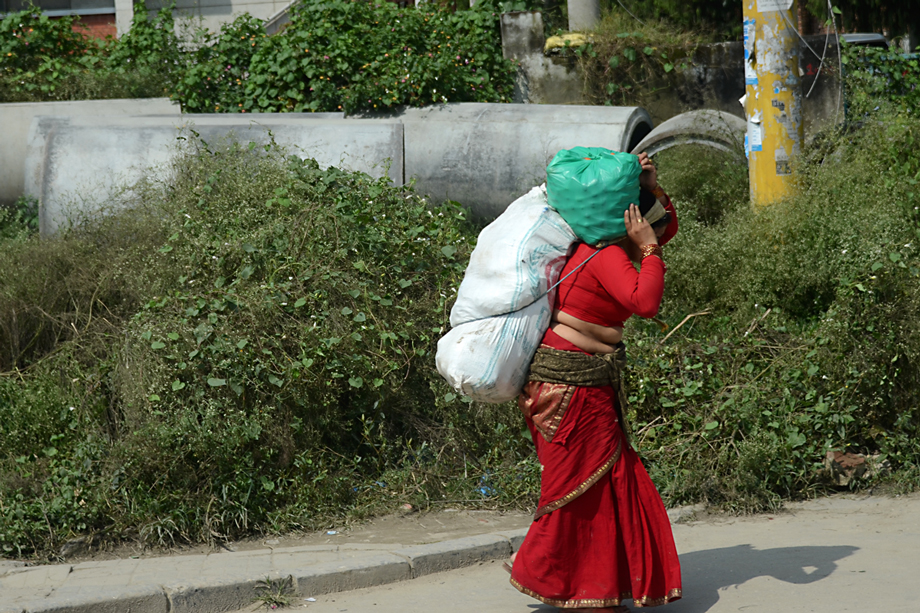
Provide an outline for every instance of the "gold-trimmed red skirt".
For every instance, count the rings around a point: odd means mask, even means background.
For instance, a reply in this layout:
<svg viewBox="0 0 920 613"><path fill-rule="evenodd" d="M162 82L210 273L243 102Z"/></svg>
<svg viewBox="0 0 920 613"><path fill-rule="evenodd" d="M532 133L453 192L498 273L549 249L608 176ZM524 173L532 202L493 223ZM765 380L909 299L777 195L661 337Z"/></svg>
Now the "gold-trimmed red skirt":
<svg viewBox="0 0 920 613"><path fill-rule="evenodd" d="M529 381L519 401L536 446L541 468L541 496L535 519L513 563L511 583L522 592L552 606L563 608L617 607L630 598L636 607L656 606L681 598L680 567L668 516L659 495L637 455L625 440L615 406L617 396L612 386L582 387Z"/></svg>

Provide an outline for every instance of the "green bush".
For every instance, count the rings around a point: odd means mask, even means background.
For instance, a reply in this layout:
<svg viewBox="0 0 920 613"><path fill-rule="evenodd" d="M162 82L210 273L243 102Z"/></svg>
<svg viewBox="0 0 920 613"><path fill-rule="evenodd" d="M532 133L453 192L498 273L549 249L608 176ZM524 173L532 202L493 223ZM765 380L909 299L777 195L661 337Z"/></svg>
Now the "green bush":
<svg viewBox="0 0 920 613"><path fill-rule="evenodd" d="M604 15L590 35L591 42L581 48L563 49L563 54L575 54L585 76L585 97L594 104L626 106L642 106L654 110L658 91L676 86L678 73L688 68L698 45L704 41L704 37L696 32L676 30L659 20L642 25L620 10L613 9Z"/></svg>
<svg viewBox="0 0 920 613"><path fill-rule="evenodd" d="M916 120L887 116L885 121L835 136L799 166L800 192L786 201L752 212L730 156L709 170L699 154L675 149L660 155L662 183L703 170L713 192L724 194L722 215L711 215L712 202L698 201L697 181L680 180L672 191L680 209L681 231L666 253L669 268L663 313L672 326L697 313L666 341L645 323L630 331L635 366L630 375L639 445L665 498L673 504L701 500L743 512L778 507L784 499L806 496L829 488L821 469L826 451L833 449L875 454L890 461L900 478L913 480L920 457L920 419L913 382L920 378L920 339L914 325L920 303L920 259L917 252L920 160L915 145L920 129Z"/></svg>
<svg viewBox="0 0 920 613"><path fill-rule="evenodd" d="M183 59L170 8L161 9L154 18L149 15L144 4L136 4L131 31L120 40L96 40L72 29L77 22L75 17L51 19L38 9L7 14L0 23L0 102L16 102L149 97L169 95L176 75L183 67Z"/></svg>
<svg viewBox="0 0 920 613"><path fill-rule="evenodd" d="M244 109L264 111L344 111L349 113L401 105L420 106L437 102L510 102L513 86L513 66L502 57L499 19L491 0L479 2L471 9L453 12L426 3L417 9L400 7L393 3L346 2L337 0L295 5L290 25L279 35L268 38L253 57L249 70Z"/></svg>
<svg viewBox="0 0 920 613"><path fill-rule="evenodd" d="M247 104L246 90L252 58L261 47L265 38L263 23L247 14L243 14L230 23L223 24L219 33L197 47L176 84L173 97L181 102L183 111L189 113L222 112L239 112L252 107Z"/></svg>
<svg viewBox="0 0 920 613"><path fill-rule="evenodd" d="M165 183L135 185L133 207L86 222L59 239L0 241L0 450L0 543L10 556L47 553L73 534L91 532L137 538L149 544L234 538L255 532L318 528L408 501L423 507L454 499L497 500L495 482L506 478L502 501L533 495L535 472L512 408L474 405L452 394L433 369L434 343L446 328L449 304L475 238L457 204L431 205L406 189L360 175L329 169L252 145L208 145L194 140Z"/></svg>
<svg viewBox="0 0 920 613"><path fill-rule="evenodd" d="M222 540L251 534L318 528L388 510L406 501L426 510L444 504L531 508L538 492L539 468L515 403L488 406L455 396L435 372L432 356L475 236L456 202L432 206L407 189L282 155L272 146L208 144L191 137L187 149L161 183L141 183L126 191L128 208L87 221L58 239L40 240L15 224L0 242L0 539L5 555L42 557L75 534L93 533L157 544ZM798 193L770 207L752 211L747 196L747 168L738 158L683 146L659 154L661 180L679 208L681 231L664 253L669 269L661 316L672 326L668 338L655 326L635 318L628 323L630 413L635 442L668 505L701 501L738 512L778 508L785 501L833 490L821 467L827 450L860 451L891 462L893 486L902 492L920 482L920 421L915 383L920 377L920 277L919 121L907 114L881 114L872 122L830 135L805 150L797 167ZM854 482L853 488L885 481L874 477Z"/></svg>
<svg viewBox="0 0 920 613"><path fill-rule="evenodd" d="M55 90L71 71L91 69L96 62L95 43L72 29L75 18L70 16L55 20L41 14L23 11L5 15L0 22L0 92L0 101L10 101L27 97L44 97L55 99Z"/></svg>
<svg viewBox="0 0 920 613"><path fill-rule="evenodd" d="M13 240L27 237L38 231L38 204L35 199L23 196L18 199L12 207L0 207L0 241Z"/></svg>
<svg viewBox="0 0 920 613"><path fill-rule="evenodd" d="M893 112L908 113L916 117L920 110L920 58L916 55L905 55L894 49L882 49L874 47L845 46L842 52L841 59L844 65L847 111L848 119L859 120L883 110L887 113Z"/></svg>
<svg viewBox="0 0 920 613"><path fill-rule="evenodd" d="M650 0L646 1L628 0L621 0L608 2L609 10L621 13L635 23L638 19L660 22L671 30L705 31L719 40L739 40L742 33L742 5L728 0Z"/></svg>
<svg viewBox="0 0 920 613"><path fill-rule="evenodd" d="M440 102L508 102L512 97L514 66L502 56L499 17L491 0L478 3L472 9L453 12L429 3L419 8L400 8L389 1L377 4L336 0L295 5L291 22L282 32L266 38L262 22L246 14L222 25L220 31L213 34L203 30L178 34L170 5L151 16L143 3L136 4L131 30L119 40L94 41L70 30L74 19L52 20L38 10L9 14L0 23L0 101L76 100L98 98L171 96L187 112L371 111L399 105L419 106Z"/></svg>

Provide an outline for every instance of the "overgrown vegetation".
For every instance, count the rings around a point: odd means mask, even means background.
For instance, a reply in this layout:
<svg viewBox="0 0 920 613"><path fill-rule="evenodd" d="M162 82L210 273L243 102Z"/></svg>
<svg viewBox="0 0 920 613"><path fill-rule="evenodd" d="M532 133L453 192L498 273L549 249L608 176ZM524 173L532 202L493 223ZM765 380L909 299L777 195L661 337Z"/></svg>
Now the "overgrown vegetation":
<svg viewBox="0 0 920 613"><path fill-rule="evenodd" d="M884 113L909 113L915 116L920 112L920 56L903 54L897 48L887 49L868 47L845 46L841 58L844 68L848 117L852 120L859 120L875 114L882 109Z"/></svg>
<svg viewBox="0 0 920 613"><path fill-rule="evenodd" d="M591 35L591 42L583 47L567 51L578 56L584 76L586 98L594 104L649 107L659 90L673 88L678 82L678 71L687 69L692 62L694 53L704 40L700 34L671 28L664 22L658 21L642 24L620 10L612 10L605 14Z"/></svg>
<svg viewBox="0 0 920 613"><path fill-rule="evenodd" d="M704 32L710 37L720 40L737 40L741 38L742 4L727 0L610 0L606 4L606 8L612 12L622 12L638 26L655 23L660 23L672 31L678 30Z"/></svg>
<svg viewBox="0 0 920 613"><path fill-rule="evenodd" d="M25 240L38 231L38 203L34 198L20 197L12 207L0 207L0 242L9 241Z"/></svg>
<svg viewBox="0 0 920 613"><path fill-rule="evenodd" d="M424 507L443 501L479 497L493 475L515 473L520 493L533 491L533 466L516 467L527 450L509 407L473 406L450 393L433 368L433 346L446 325L449 300L463 270L474 236L457 204L431 205L403 188L284 156L270 148L197 144L178 159L165 183L136 185L131 210L89 221L65 235L49 240L30 239L0 242L0 543L7 556L49 553L75 533L102 532L155 544L235 538L251 533L320 528L342 517L358 517L407 498ZM465 457L470 477L459 477Z"/></svg>
<svg viewBox="0 0 920 613"><path fill-rule="evenodd" d="M475 236L456 204L430 205L406 190L249 146L196 144L177 161L169 180L132 189L133 210L91 221L53 241L19 237L0 243L0 412L0 539L7 556L46 555L77 533L102 533L152 544L229 539L249 534L324 527L410 503L426 510L443 503L528 508L538 491L539 470L515 405L470 404L447 389L434 370L432 354ZM791 200L754 213L747 203L746 168L735 159L679 148L660 154L661 179L679 205L682 230L667 250L668 280L662 315L676 331L668 338L644 320L629 322L631 417L638 446L668 505L702 501L739 512L767 509L830 489L820 465L830 449L878 454L891 463L898 487L913 487L920 478L920 422L913 383L920 377L918 230L919 122L894 115L813 147L799 169L803 191Z"/></svg>
<svg viewBox="0 0 920 613"><path fill-rule="evenodd" d="M299 4L294 8L291 21L280 34L266 38L261 21L244 14L212 34L187 24L177 30L170 6L151 16L141 3L136 5L131 31L119 40L97 41L71 31L73 17L53 21L36 9L7 15L0 24L0 102L167 96L179 102L185 112L312 111L365 111L400 105L418 106L447 101L510 102L513 86L513 65L502 57L498 14L491 0L485 0L466 10L454 12L427 2L419 8L402 8L390 2L373 3L329 0Z"/></svg>
<svg viewBox="0 0 920 613"><path fill-rule="evenodd" d="M753 212L747 201L746 168L728 158L677 150L661 156L663 178L681 208L681 231L666 254L669 267L664 312L672 326L696 314L667 340L645 323L632 326L634 367L630 377L640 447L663 494L671 504L701 500L729 509L745 511L776 508L786 499L811 495L827 488L820 469L828 449L877 454L895 467L897 484L917 484L920 457L920 420L915 383L920 377L920 338L914 323L920 314L920 259L917 251L920 163L916 148L920 125L915 119L889 116L815 147L800 168L801 192L790 200Z"/></svg>
<svg viewBox="0 0 920 613"><path fill-rule="evenodd" d="M73 31L78 17L68 16L52 19L37 9L6 14L0 22L0 102L19 102L168 96L180 54L171 13L165 9L153 17L147 13L144 4L135 4L135 16L131 31L119 41L101 41L88 37L81 31Z"/></svg>
<svg viewBox="0 0 920 613"><path fill-rule="evenodd" d="M424 510L449 504L530 508L538 493L539 468L516 406L469 403L448 390L433 367L433 352L476 235L457 203L428 204L407 189L286 156L273 146L203 142L191 137L165 179L128 188L111 211L51 240L37 240L33 201L0 213L0 541L5 556L52 557L62 543L81 533L162 545L322 527L410 503ZM659 155L661 181L679 207L681 231L665 251L669 269L662 315L671 325L670 337L642 320L629 322L631 420L638 448L668 505L700 501L738 512L774 509L784 501L830 490L821 466L828 449L876 454L893 468L887 482L905 490L920 485L920 420L915 383L920 377L920 255L920 157L917 107L874 97L855 80L850 85L866 99L861 123L814 141L798 162L799 194L758 212L749 207L746 167L740 157L678 147ZM853 487L879 483L876 476Z"/></svg>

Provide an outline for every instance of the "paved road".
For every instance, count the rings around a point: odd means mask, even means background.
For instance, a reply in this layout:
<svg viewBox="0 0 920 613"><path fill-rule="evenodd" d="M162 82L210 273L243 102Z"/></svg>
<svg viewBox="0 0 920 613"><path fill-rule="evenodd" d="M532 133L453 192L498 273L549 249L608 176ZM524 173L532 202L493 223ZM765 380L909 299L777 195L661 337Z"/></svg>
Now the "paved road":
<svg viewBox="0 0 920 613"><path fill-rule="evenodd" d="M920 495L900 498L868 498L834 497L791 506L790 513L725 520L710 520L674 526L683 569L684 599L659 610L671 613L722 613L743 611L747 613L836 613L841 612L878 613L920 613ZM511 587L498 561L394 584L316 597L316 603L306 603L301 595L291 604L310 613L404 613L408 612L467 613L531 613L556 611L517 592Z"/></svg>

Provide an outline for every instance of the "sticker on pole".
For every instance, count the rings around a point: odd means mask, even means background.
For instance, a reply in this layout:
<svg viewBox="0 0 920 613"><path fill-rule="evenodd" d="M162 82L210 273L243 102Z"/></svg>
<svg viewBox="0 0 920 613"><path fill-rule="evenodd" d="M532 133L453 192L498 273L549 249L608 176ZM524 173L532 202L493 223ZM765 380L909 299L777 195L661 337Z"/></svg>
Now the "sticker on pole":
<svg viewBox="0 0 920 613"><path fill-rule="evenodd" d="M758 85L758 78L756 70L752 62L750 61L745 61L745 85Z"/></svg>
<svg viewBox="0 0 920 613"><path fill-rule="evenodd" d="M793 0L757 0L757 4L758 12L763 13L767 12L786 11L790 10Z"/></svg>
<svg viewBox="0 0 920 613"><path fill-rule="evenodd" d="M779 146L774 152L774 158L776 170L776 175L781 176L791 175L791 165L789 156L784 147Z"/></svg>
<svg viewBox="0 0 920 613"><path fill-rule="evenodd" d="M749 121L748 124L748 137L749 147L751 152L759 152L763 150L763 129L760 124Z"/></svg>
<svg viewBox="0 0 920 613"><path fill-rule="evenodd" d="M750 60L754 51L756 28L756 21L753 19L748 19L743 21L743 34L744 56L745 60Z"/></svg>
<svg viewBox="0 0 920 613"><path fill-rule="evenodd" d="M756 21L753 19L746 19L743 23L744 58L745 78L745 85L757 85L758 81L757 74L753 64L755 46L756 28Z"/></svg>

